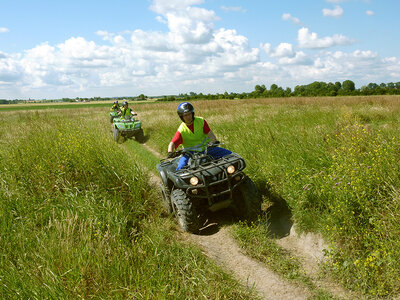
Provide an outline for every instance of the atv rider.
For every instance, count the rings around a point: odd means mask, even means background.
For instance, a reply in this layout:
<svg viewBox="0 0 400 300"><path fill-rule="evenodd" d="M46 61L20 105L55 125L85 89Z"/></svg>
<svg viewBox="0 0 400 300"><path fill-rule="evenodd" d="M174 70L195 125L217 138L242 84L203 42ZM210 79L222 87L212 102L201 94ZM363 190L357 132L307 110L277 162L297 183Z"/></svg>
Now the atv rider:
<svg viewBox="0 0 400 300"><path fill-rule="evenodd" d="M181 143L184 148L192 147L203 143L208 140L214 143L219 143L214 135L205 119L201 117L195 117L194 108L192 104L188 102L182 102L177 108L178 117L183 121L171 141L168 147L168 157L173 157L173 152ZM208 150L208 154L217 159L232 153L231 151L220 147L214 147L209 149ZM183 155L179 160L176 171L187 165L189 159L189 155ZM206 146L205 144L202 149L205 150Z"/></svg>
<svg viewBox="0 0 400 300"><path fill-rule="evenodd" d="M128 103L129 102L125 101L122 103L122 107L119 113L119 116L122 118L128 118L136 114L134 112L132 109L128 107Z"/></svg>
<svg viewBox="0 0 400 300"><path fill-rule="evenodd" d="M117 100L115 101L114 102L110 110L111 111L119 111L120 109L120 107Z"/></svg>

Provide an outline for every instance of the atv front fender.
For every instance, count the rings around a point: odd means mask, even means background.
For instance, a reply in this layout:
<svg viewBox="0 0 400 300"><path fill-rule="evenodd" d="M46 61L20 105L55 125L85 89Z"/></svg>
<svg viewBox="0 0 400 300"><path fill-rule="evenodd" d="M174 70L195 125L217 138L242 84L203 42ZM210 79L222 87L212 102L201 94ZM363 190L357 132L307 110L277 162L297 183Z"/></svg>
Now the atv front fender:
<svg viewBox="0 0 400 300"><path fill-rule="evenodd" d="M164 186L168 187L168 179L166 173L164 171L160 171L160 175L163 183L164 185Z"/></svg>
<svg viewBox="0 0 400 300"><path fill-rule="evenodd" d="M168 179L167 175L165 171L166 170L159 166L161 165L159 164L158 163L156 167L160 174L160 176L164 185L168 187Z"/></svg>

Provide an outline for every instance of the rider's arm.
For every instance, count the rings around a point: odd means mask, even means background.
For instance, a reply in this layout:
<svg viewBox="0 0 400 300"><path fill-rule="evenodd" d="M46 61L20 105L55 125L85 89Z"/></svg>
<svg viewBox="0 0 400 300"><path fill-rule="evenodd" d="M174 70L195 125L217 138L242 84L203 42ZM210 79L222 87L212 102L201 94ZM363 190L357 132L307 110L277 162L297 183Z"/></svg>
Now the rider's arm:
<svg viewBox="0 0 400 300"><path fill-rule="evenodd" d="M176 132L170 143L168 147L168 152L171 152L175 150L178 146L182 144L183 140L182 139L181 133L178 131L176 131Z"/></svg>
<svg viewBox="0 0 400 300"><path fill-rule="evenodd" d="M171 143L168 145L168 152L173 152L175 148L175 144L173 142L169 142Z"/></svg>

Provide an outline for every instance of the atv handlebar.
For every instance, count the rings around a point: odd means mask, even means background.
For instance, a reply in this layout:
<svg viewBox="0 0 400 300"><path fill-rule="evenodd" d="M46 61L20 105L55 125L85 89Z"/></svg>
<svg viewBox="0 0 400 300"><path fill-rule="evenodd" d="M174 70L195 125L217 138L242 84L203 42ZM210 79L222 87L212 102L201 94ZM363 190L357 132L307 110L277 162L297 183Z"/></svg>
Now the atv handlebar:
<svg viewBox="0 0 400 300"><path fill-rule="evenodd" d="M187 155L191 157L193 157L194 153L192 152L203 152L202 148L202 144L200 144L195 146L181 149L177 151L168 153L168 158L170 159L175 158L181 155ZM223 144L218 141L214 141L216 142L210 142L206 144L205 154L206 153L207 153L208 148L213 148Z"/></svg>

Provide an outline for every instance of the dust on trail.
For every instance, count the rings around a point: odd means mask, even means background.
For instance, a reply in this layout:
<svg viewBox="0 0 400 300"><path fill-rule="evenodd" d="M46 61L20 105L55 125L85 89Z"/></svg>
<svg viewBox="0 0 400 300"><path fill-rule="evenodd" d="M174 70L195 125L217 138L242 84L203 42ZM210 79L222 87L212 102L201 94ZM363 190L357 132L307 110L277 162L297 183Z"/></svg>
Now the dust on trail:
<svg viewBox="0 0 400 300"><path fill-rule="evenodd" d="M203 230L203 234L196 235L188 233L182 233L184 238L200 246L204 254L215 261L236 278L244 285L254 289L263 299L308 299L311 295L310 291L305 287L297 285L286 280L266 267L265 265L245 255L240 248L237 243L231 236L229 232L229 224L224 225L225 221L220 222L216 219L216 223L209 224L210 228ZM295 232L293 224L290 219L291 215L286 211L279 208L277 212L271 212L271 231L276 237L277 244L289 251L299 259L305 273L312 278L316 286L330 292L336 297L344 299L355 299L348 292L332 282L326 279L320 279L318 275L319 266L318 265L323 259L323 249L328 249L323 240L318 235L312 234L299 235ZM158 189L162 181L157 174L151 174L150 179L150 183L153 187ZM143 146L159 158L163 156L144 143Z"/></svg>

